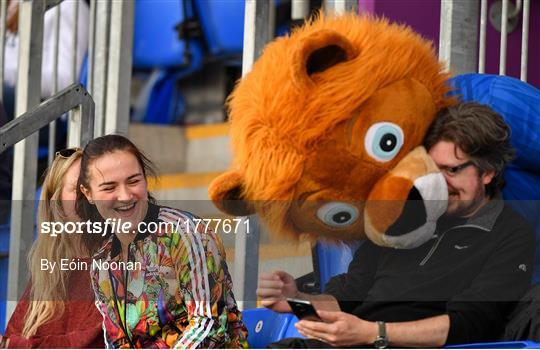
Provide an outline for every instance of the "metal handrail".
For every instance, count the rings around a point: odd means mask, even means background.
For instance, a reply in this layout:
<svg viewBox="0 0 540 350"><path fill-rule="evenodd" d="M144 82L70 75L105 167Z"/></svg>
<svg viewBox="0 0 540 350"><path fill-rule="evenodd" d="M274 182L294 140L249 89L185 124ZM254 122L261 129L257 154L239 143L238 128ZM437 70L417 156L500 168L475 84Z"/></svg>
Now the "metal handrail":
<svg viewBox="0 0 540 350"><path fill-rule="evenodd" d="M40 104L35 108L14 119L0 128L0 153L44 127L59 118L66 113L73 109L80 108L80 142L81 146L85 145L93 138L94 122L94 102L92 98L85 88L79 84L73 84Z"/></svg>
<svg viewBox="0 0 540 350"><path fill-rule="evenodd" d="M68 146L78 145L84 146L93 138L95 106L92 98L85 88L79 84L73 84L0 128L0 154L18 142L24 148L27 140L33 138L37 131L59 118L66 113L72 110L70 122L71 126L68 137ZM11 204L11 224L9 258L8 295L6 309L6 319L8 321L15 307L15 302L20 296L25 287L27 279L26 264L26 253L32 240L34 220L33 210L34 206L27 203L30 195L33 199L35 189L32 184L35 180L35 164L26 163L22 165L33 168L26 180L30 182L30 189L26 188L17 200L13 200ZM37 154L31 153L29 162L37 162ZM37 148L37 144L33 145Z"/></svg>

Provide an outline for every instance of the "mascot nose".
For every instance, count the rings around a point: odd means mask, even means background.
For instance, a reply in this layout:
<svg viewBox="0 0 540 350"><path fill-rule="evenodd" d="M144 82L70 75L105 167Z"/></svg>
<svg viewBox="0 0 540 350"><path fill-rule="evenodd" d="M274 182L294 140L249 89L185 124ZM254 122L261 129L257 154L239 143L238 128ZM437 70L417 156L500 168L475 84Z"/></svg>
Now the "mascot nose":
<svg viewBox="0 0 540 350"><path fill-rule="evenodd" d="M386 232L386 235L397 237L409 233L422 226L426 222L427 216L426 207L420 192L416 187L412 187L410 191L402 212L396 221L390 226Z"/></svg>
<svg viewBox="0 0 540 350"><path fill-rule="evenodd" d="M364 212L365 233L374 242L382 246L405 249L411 249L417 247L431 239L434 235L438 218L445 213L447 206L448 190L445 178L423 147L418 147L412 151L405 157L391 170L375 184L370 193Z"/></svg>
<svg viewBox="0 0 540 350"><path fill-rule="evenodd" d="M404 201L403 209L397 220L392 223L386 231L383 238L388 245L397 248L414 248L422 244L431 238L434 234L437 220L446 211L447 205L447 189L444 177L441 173L431 173L419 177L413 182L406 201Z"/></svg>

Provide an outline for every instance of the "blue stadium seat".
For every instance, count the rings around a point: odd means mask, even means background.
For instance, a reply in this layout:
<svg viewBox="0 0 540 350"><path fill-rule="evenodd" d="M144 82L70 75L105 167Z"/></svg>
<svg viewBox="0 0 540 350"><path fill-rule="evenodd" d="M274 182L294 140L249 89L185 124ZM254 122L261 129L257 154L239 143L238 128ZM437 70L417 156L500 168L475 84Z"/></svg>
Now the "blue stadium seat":
<svg viewBox="0 0 540 350"><path fill-rule="evenodd" d="M287 333L288 327L293 316L292 314L283 314L275 312L265 308L256 308L258 309L244 310L242 313L243 320L248 330L248 342L251 348L264 348L269 344L284 338Z"/></svg>
<svg viewBox="0 0 540 350"><path fill-rule="evenodd" d="M194 0L195 5L209 51L211 55L216 56L236 54L242 54L243 45L244 13L245 0L214 1L200 0Z"/></svg>
<svg viewBox="0 0 540 350"><path fill-rule="evenodd" d="M353 244L323 242L318 241L315 248L316 259L318 262L318 271L314 271L318 274L318 279L322 293L324 292L326 283L334 276L347 272L348 267L354 255L354 253L361 243L361 242Z"/></svg>
<svg viewBox="0 0 540 350"><path fill-rule="evenodd" d="M135 15L133 57L133 65L136 70L145 70L147 75L149 68L153 70L140 97L132 118L134 122L158 124L181 124L186 104L182 95L177 87L178 81L200 71L206 62L218 62L228 66L241 66L241 57L243 46L245 0L210 1L206 0L173 0L167 1L137 0L135 4ZM176 26L187 23L184 33L184 38L180 39ZM280 4L278 0L273 0L274 5Z"/></svg>
<svg viewBox="0 0 540 350"><path fill-rule="evenodd" d="M452 94L457 95L463 101L474 101L490 106L496 111L501 114L512 131L511 142L516 150L516 158L505 171L504 176L506 184L503 190L503 196L515 210L521 214L534 228L537 235L537 247L535 257L535 266L533 274L533 284L540 283L540 90L515 78L504 76L481 74L464 74L451 79L451 83L455 88Z"/></svg>
<svg viewBox="0 0 540 350"><path fill-rule="evenodd" d="M200 41L191 38L188 42L179 38L176 26L188 18L182 5L182 1L168 1L136 0L135 7L134 40L133 47L133 64L135 68L172 68L184 70L185 74L199 69L202 65L202 47Z"/></svg>
<svg viewBox="0 0 540 350"><path fill-rule="evenodd" d="M299 321L297 317L293 314L292 316L286 331L282 339L291 338L305 338L304 336L299 333L295 326L295 324Z"/></svg>
<svg viewBox="0 0 540 350"><path fill-rule="evenodd" d="M186 40L180 38L176 26L185 21L194 17L193 9L184 7L182 1L165 1L137 0L135 4L135 16L133 54L133 65L135 69L154 69L153 73L148 80L148 85L145 89L146 93L139 102L139 107L134 114L132 121L157 124L171 124L175 122L175 116L183 114L183 98L176 88L177 81L200 70L203 66L203 49L202 38L190 38ZM192 4L188 0L187 4Z"/></svg>
<svg viewBox="0 0 540 350"><path fill-rule="evenodd" d="M516 341L514 342L502 342L480 343L469 344L449 346L445 348L464 349L517 349L532 348L536 348L536 349L540 348L540 343L529 341Z"/></svg>

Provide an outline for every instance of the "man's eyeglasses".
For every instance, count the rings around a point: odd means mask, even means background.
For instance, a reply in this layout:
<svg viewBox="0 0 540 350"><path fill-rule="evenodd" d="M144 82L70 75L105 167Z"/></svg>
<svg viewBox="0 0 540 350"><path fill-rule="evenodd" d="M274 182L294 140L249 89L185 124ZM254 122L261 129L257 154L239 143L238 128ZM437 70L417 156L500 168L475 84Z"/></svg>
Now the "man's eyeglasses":
<svg viewBox="0 0 540 350"><path fill-rule="evenodd" d="M78 147L74 147L76 148L68 148L58 151L55 153L55 157L59 157L66 158L66 159L70 157L77 152L81 151L82 149Z"/></svg>
<svg viewBox="0 0 540 350"><path fill-rule="evenodd" d="M443 172L450 176L454 176L456 175L466 168L475 164L471 161L468 161L464 163L453 167L440 166L439 169Z"/></svg>

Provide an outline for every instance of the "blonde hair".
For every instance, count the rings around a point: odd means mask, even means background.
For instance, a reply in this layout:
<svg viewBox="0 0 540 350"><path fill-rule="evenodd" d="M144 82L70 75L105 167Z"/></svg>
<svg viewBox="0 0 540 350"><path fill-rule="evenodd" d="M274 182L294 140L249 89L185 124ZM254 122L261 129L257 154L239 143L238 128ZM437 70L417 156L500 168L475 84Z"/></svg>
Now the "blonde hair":
<svg viewBox="0 0 540 350"><path fill-rule="evenodd" d="M80 258L88 255L80 241L75 241L71 235L65 235L61 234L55 237L51 237L38 231L39 234L30 251L28 258L31 285L29 293L29 305L26 315L22 335L27 338L35 335L39 327L56 317L60 317L64 311L64 303L67 293L67 283L69 276L68 272L55 269L50 273L41 271L40 260L45 259L56 262L58 267L61 258ZM67 218L62 206L61 197L64 177L69 168L82 157L82 151L78 150L68 157L57 156L51 165L44 180L38 208L38 230L43 222L65 222Z"/></svg>

